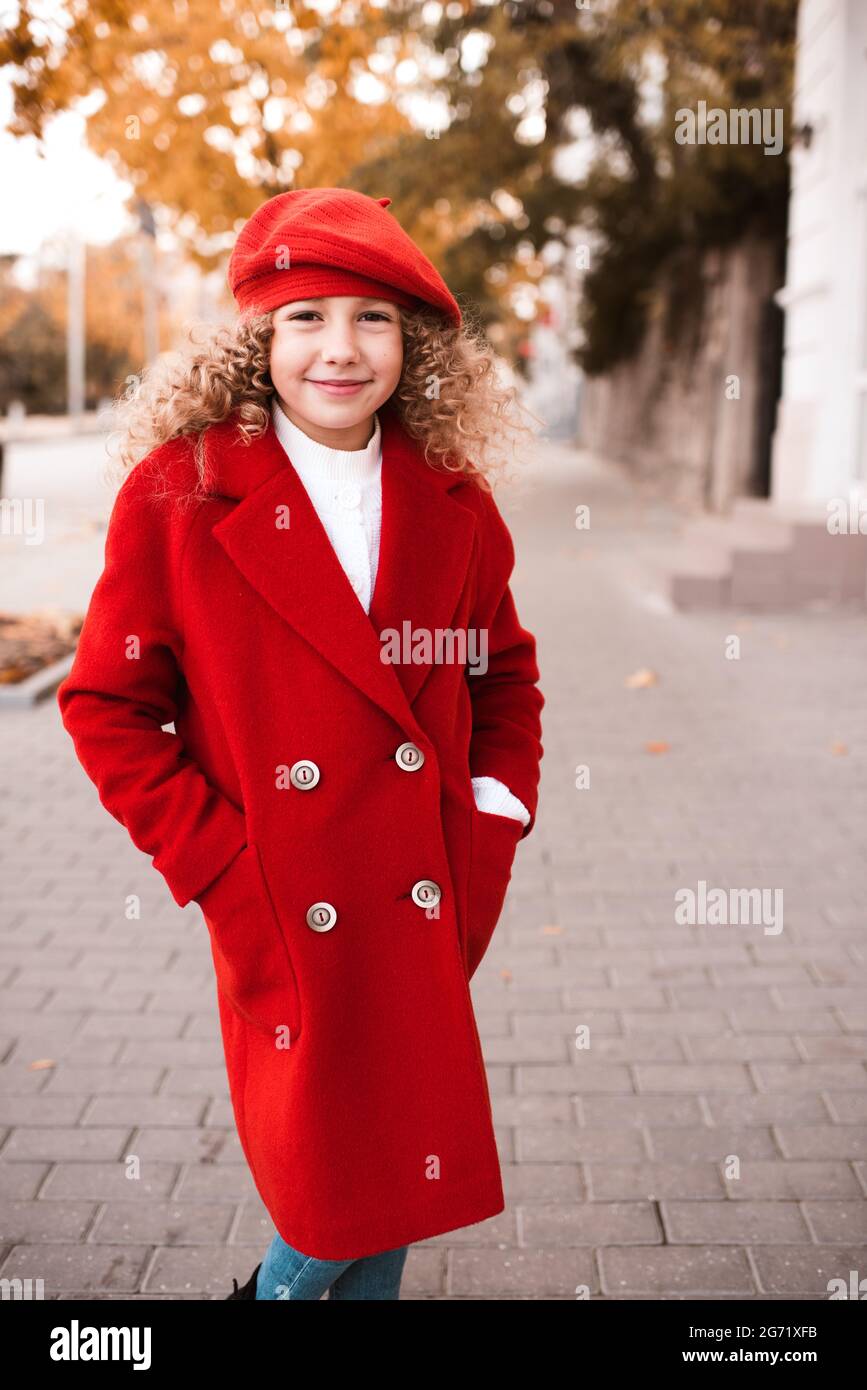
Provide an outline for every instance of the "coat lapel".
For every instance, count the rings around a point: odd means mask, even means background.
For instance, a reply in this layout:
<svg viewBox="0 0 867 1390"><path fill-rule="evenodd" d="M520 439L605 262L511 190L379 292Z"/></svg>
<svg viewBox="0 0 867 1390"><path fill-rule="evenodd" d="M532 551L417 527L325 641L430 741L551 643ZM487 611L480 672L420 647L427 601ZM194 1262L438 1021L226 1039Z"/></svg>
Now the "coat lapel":
<svg viewBox="0 0 867 1390"><path fill-rule="evenodd" d="M423 662L383 660L382 636L391 630L408 635L449 627L466 580L476 527L473 513L448 494L465 476L432 469L389 405L378 410L382 437L382 525L378 568L369 616L364 612L304 486L278 438L271 418L264 434L247 445L242 442L232 419L206 432L206 449L214 493L238 499L238 505L212 527L212 533L251 586L330 664L416 737L422 734L411 708L433 666Z"/></svg>

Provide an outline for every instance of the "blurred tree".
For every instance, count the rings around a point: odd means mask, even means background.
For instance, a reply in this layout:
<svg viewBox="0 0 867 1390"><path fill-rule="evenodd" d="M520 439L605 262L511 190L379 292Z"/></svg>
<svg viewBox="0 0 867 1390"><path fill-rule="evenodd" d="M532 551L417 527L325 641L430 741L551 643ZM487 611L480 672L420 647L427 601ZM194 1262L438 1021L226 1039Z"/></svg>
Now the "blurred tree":
<svg viewBox="0 0 867 1390"><path fill-rule="evenodd" d="M44 268L34 291L25 291L13 283L8 265L0 270L0 411L5 413L11 401L22 401L28 413L62 413L66 407L66 277L63 269ZM137 250L132 240L121 240L107 247L87 246L86 303L87 370L85 403L87 409L95 409L102 398L113 396L124 384L126 377L139 369L143 347L139 281L131 265Z"/></svg>
<svg viewBox="0 0 867 1390"><path fill-rule="evenodd" d="M62 413L65 407L66 395L65 361L66 357L65 337L51 306L45 303L40 296L19 291L9 295L4 288L4 308L2 328L0 332L0 410L5 414L12 402L21 402L28 413Z"/></svg>
<svg viewBox="0 0 867 1390"><path fill-rule="evenodd" d="M420 221L452 213L443 271L450 284L458 284L494 314L492 288L514 278L516 255L524 250L526 267L553 242L561 241L564 257L574 255L575 228L582 229L590 261L583 279L583 343L575 355L589 374L602 373L638 350L657 287L663 282L667 333L671 337L701 318L699 265L708 247L727 245L753 230L778 243L782 274L788 198L788 140L780 154L768 157L760 144L678 144L676 112L705 100L708 107L781 109L787 133L798 0L598 0L579 9L574 0L509 0L503 5L449 4L425 40L445 56L458 55L437 87L447 101L452 124L438 139L405 136L382 161L368 161L360 170L367 179L387 176L402 209L415 203ZM572 153L585 167L570 177L566 156ZM429 7L420 4L404 21L409 26ZM468 57L480 50L485 56L477 66Z"/></svg>
<svg viewBox="0 0 867 1390"><path fill-rule="evenodd" d="M231 0L212 6L180 0L152 0L145 8L135 0L85 0L46 20L40 0L24 0L16 22L0 37L0 61L19 68L11 133L39 135L50 117L88 99L88 144L134 184L139 197L162 206L191 254L211 269L220 247L209 246L209 238L225 237L265 199L292 185L296 171L303 165L305 186L334 184L367 153L379 151L408 123L393 99L399 86L393 73L402 56L398 34L372 70L367 63L376 44L392 32L383 5L362 0L330 17L305 4L237 3Z"/></svg>
<svg viewBox="0 0 867 1390"><path fill-rule="evenodd" d="M182 0L152 0L145 13L133 0L84 0L48 21L38 0L25 0L19 18L0 41L0 61L16 65L14 132L38 134L50 114L98 93L101 105L88 118L89 143L132 179L139 195L156 204L204 267L226 252L234 227L265 198L289 186L342 185L392 199L401 223L439 265L458 298L477 302L484 321L500 320L500 342L514 346L534 309L542 265L573 254L574 228L582 229L591 255L583 286L585 339L578 356L588 372L603 372L638 348L655 288L665 278L670 332L677 332L679 310L694 303L702 253L757 228L784 245L787 196L787 153L768 158L759 145L678 145L675 111L704 99L711 105L788 108L797 0L592 0L506 0L502 3L355 0L352 5L223 0L214 9ZM584 167L570 174L567 159L577 155Z"/></svg>

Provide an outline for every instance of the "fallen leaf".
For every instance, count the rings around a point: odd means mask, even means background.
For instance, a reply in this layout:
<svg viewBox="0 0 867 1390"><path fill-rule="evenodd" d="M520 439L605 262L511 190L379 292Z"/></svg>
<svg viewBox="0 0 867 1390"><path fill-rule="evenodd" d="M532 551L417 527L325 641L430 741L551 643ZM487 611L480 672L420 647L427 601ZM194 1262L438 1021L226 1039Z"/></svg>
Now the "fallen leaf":
<svg viewBox="0 0 867 1390"><path fill-rule="evenodd" d="M31 1070L36 1070L52 1068L56 1064L54 1059L42 1058L31 1062L30 1067Z"/></svg>
<svg viewBox="0 0 867 1390"><path fill-rule="evenodd" d="M651 741L645 743L645 750L654 754L666 752L669 750L670 745L664 741Z"/></svg>
<svg viewBox="0 0 867 1390"><path fill-rule="evenodd" d="M848 749L847 745L841 742L834 742L831 746L831 750L832 754L839 756L848 755Z"/></svg>
<svg viewBox="0 0 867 1390"><path fill-rule="evenodd" d="M543 925L541 929L542 934L549 935L557 935L562 934L563 930L562 926L554 924Z"/></svg>
<svg viewBox="0 0 867 1390"><path fill-rule="evenodd" d="M654 671L648 668L641 668L627 677L624 683L627 688L643 688L654 685L658 683L658 676Z"/></svg>
<svg viewBox="0 0 867 1390"><path fill-rule="evenodd" d="M32 613L16 614L0 611L0 683L7 685L17 684L44 667L72 653L75 649L77 636L82 624L82 615L67 614L55 609L47 608Z"/></svg>

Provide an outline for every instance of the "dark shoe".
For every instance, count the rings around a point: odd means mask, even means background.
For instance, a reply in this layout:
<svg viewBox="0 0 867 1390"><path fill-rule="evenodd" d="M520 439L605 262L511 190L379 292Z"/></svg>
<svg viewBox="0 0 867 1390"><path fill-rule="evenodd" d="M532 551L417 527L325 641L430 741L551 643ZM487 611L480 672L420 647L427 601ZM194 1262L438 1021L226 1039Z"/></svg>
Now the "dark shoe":
<svg viewBox="0 0 867 1390"><path fill-rule="evenodd" d="M234 1277L233 1282L234 1287L233 1292L227 1296L227 1300L249 1300L253 1301L256 1299L257 1281L258 1273L261 1267L261 1262L257 1266L247 1283L243 1287L239 1288L237 1281Z"/></svg>

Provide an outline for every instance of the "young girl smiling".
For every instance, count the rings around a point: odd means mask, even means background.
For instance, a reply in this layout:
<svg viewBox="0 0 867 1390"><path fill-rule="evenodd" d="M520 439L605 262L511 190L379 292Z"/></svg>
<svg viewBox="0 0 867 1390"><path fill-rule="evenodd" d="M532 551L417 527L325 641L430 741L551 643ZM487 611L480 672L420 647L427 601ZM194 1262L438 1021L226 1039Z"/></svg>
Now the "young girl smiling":
<svg viewBox="0 0 867 1390"><path fill-rule="evenodd" d="M488 1088L469 986L500 916L517 845L535 823L542 744L535 639L520 625L509 585L515 551L489 484L497 438L521 428L509 413L516 394L497 385L491 349L464 325L462 312L432 264L379 200L342 188L282 193L261 206L238 235L228 275L241 314L188 359L159 362L122 406L124 480L111 513L104 566L87 613L73 667L57 693L62 719L103 803L153 861L179 905L197 902L209 929L229 1087L240 1143L277 1234L246 1284L231 1299L396 1299L409 1244L494 1216L505 1208ZM385 651L385 633L481 637L486 660L476 668L422 642L398 660Z"/></svg>

